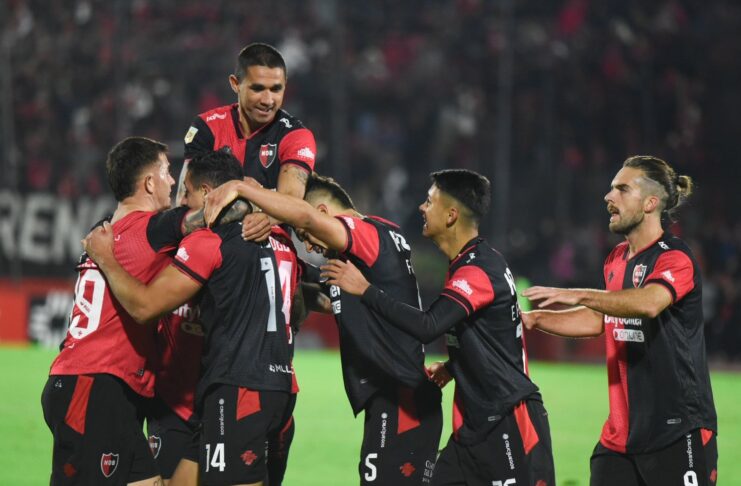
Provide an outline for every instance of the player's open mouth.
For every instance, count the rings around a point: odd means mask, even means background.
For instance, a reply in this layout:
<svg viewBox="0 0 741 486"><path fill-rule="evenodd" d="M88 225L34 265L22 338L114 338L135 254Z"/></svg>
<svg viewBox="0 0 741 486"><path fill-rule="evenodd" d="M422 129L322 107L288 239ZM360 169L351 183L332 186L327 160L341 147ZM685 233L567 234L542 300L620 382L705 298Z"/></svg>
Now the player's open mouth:
<svg viewBox="0 0 741 486"><path fill-rule="evenodd" d="M610 222L613 222L618 219L619 215L619 211L616 207L612 206L608 206L607 210L610 215Z"/></svg>

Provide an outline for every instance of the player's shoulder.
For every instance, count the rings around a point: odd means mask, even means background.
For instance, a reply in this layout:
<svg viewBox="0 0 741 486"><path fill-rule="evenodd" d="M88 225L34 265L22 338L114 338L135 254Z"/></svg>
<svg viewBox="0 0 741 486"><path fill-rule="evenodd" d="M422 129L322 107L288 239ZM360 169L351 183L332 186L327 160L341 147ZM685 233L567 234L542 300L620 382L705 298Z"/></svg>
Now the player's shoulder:
<svg viewBox="0 0 741 486"><path fill-rule="evenodd" d="M274 125L277 128L282 132L287 133L299 129L306 129L306 128L302 121L288 112L282 109L279 109L276 114Z"/></svg>
<svg viewBox="0 0 741 486"><path fill-rule="evenodd" d="M507 267L507 263L502 254L491 246L484 238L478 237L467 244L456 259L451 263L451 269L455 269L466 266L475 266L483 269L486 273L493 274L503 270Z"/></svg>
<svg viewBox="0 0 741 486"><path fill-rule="evenodd" d="M688 244L680 238L672 234L667 232L657 241L655 245L660 252L665 252L673 250L677 250L690 255L692 254L691 250Z"/></svg>
<svg viewBox="0 0 741 486"><path fill-rule="evenodd" d="M218 123L223 122L230 118L231 112L234 108L236 104L230 104L228 105L220 106L201 113L196 116L207 124Z"/></svg>
<svg viewBox="0 0 741 486"><path fill-rule="evenodd" d="M623 258L628 250L628 241L623 241L614 247L608 255L605 260L605 265L609 264L620 258Z"/></svg>

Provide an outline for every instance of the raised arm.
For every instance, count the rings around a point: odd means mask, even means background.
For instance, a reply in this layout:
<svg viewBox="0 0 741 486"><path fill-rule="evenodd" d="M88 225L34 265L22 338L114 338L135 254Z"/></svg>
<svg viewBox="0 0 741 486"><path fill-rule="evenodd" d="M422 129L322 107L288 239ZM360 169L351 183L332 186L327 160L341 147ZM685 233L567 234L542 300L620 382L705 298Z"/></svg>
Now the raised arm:
<svg viewBox="0 0 741 486"><path fill-rule="evenodd" d="M369 284L360 271L352 263L331 259L326 265L322 266L322 276L327 277L327 283L339 286L344 292L362 296L362 302L396 326L424 343L429 343L446 332L456 324L467 317L465 309L447 298L440 296L427 311L423 311L409 305L399 302L381 290Z"/></svg>
<svg viewBox="0 0 741 486"><path fill-rule="evenodd" d="M112 226L108 223L95 229L83 239L82 243L87 254L98 266L105 276L109 287L116 298L128 313L139 323L144 324L176 308L190 300L200 290L201 285L194 281L172 266L167 267L159 273L149 285L144 284L129 274L118 262L114 257L113 248L114 243Z"/></svg>
<svg viewBox="0 0 741 486"><path fill-rule="evenodd" d="M595 337L601 335L604 331L603 314L583 306L571 309L558 311L546 310L536 310L522 313L522 320L527 329L537 329L543 332L563 337L572 337L576 338L585 337Z"/></svg>
<svg viewBox="0 0 741 486"><path fill-rule="evenodd" d="M265 213L298 229L306 231L326 244L328 248L340 251L345 249L347 242L347 233L341 222L334 218L316 209L304 200L262 188L255 184L245 181L231 181L220 186L206 196L206 204L205 217L207 224L212 225L219 213L225 206L238 197L246 198L261 208Z"/></svg>

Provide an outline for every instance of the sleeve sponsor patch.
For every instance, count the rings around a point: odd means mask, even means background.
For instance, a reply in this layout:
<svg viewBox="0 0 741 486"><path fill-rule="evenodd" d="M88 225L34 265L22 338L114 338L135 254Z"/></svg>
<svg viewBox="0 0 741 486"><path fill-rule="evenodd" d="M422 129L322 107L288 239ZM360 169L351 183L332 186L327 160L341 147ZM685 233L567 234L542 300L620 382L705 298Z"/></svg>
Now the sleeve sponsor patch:
<svg viewBox="0 0 741 486"><path fill-rule="evenodd" d="M486 272L476 265L464 265L457 269L449 279L446 284L442 294L463 305L469 315L492 303L495 297L495 293L492 282Z"/></svg>
<svg viewBox="0 0 741 486"><path fill-rule="evenodd" d="M193 126L191 126L187 132L184 138L184 140L186 144L190 144L191 143L198 132L197 128Z"/></svg>

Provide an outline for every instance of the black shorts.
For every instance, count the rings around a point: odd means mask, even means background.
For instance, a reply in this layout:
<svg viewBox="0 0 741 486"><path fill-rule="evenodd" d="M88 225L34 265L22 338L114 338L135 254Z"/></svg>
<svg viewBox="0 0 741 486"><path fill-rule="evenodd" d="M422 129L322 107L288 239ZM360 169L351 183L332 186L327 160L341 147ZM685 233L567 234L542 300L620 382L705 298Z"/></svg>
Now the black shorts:
<svg viewBox="0 0 741 486"><path fill-rule="evenodd" d="M295 432L295 420L292 414L295 406L297 394L290 394L289 403L286 413L286 417L279 429L268 435L267 478L266 486L281 486L286 472L289 453Z"/></svg>
<svg viewBox="0 0 741 486"><path fill-rule="evenodd" d="M266 449L268 437L279 432L292 412L289 407L293 402L289 392L257 391L230 385L214 385L204 395L199 458L200 471L203 484L209 486L253 483L264 480L266 476Z"/></svg>
<svg viewBox="0 0 741 486"><path fill-rule="evenodd" d="M154 477L159 473L143 432L139 413L143 399L116 377L106 374L88 375L53 375L49 377L42 393L42 406L45 420L54 437L51 481L52 485L92 484L121 485Z"/></svg>
<svg viewBox="0 0 741 486"><path fill-rule="evenodd" d="M159 398L155 397L147 404L147 429L149 446L164 479L170 479L181 459L186 459L198 463L199 439L199 423L194 416L188 422L178 415Z"/></svg>
<svg viewBox="0 0 741 486"><path fill-rule="evenodd" d="M717 443L715 433L705 429L696 429L665 448L654 452L639 454L623 454L611 450L598 443L591 457L591 476L590 485L595 486L634 486L648 485L655 486L670 485L707 486L716 484L717 476Z"/></svg>
<svg viewBox="0 0 741 486"><path fill-rule="evenodd" d="M464 445L451 438L438 459L432 484L442 486L507 486L511 485L524 486L551 486L556 484L549 427L546 410L541 402L536 400L526 400L519 404L496 425L483 441L472 445Z"/></svg>
<svg viewBox="0 0 741 486"><path fill-rule="evenodd" d="M378 485L387 486L421 484L428 484L431 479L437 454L442 427L441 392L438 387L431 383L426 383L415 390L404 387L388 390L382 390L371 398L365 408L364 433L359 470L362 485Z"/></svg>

